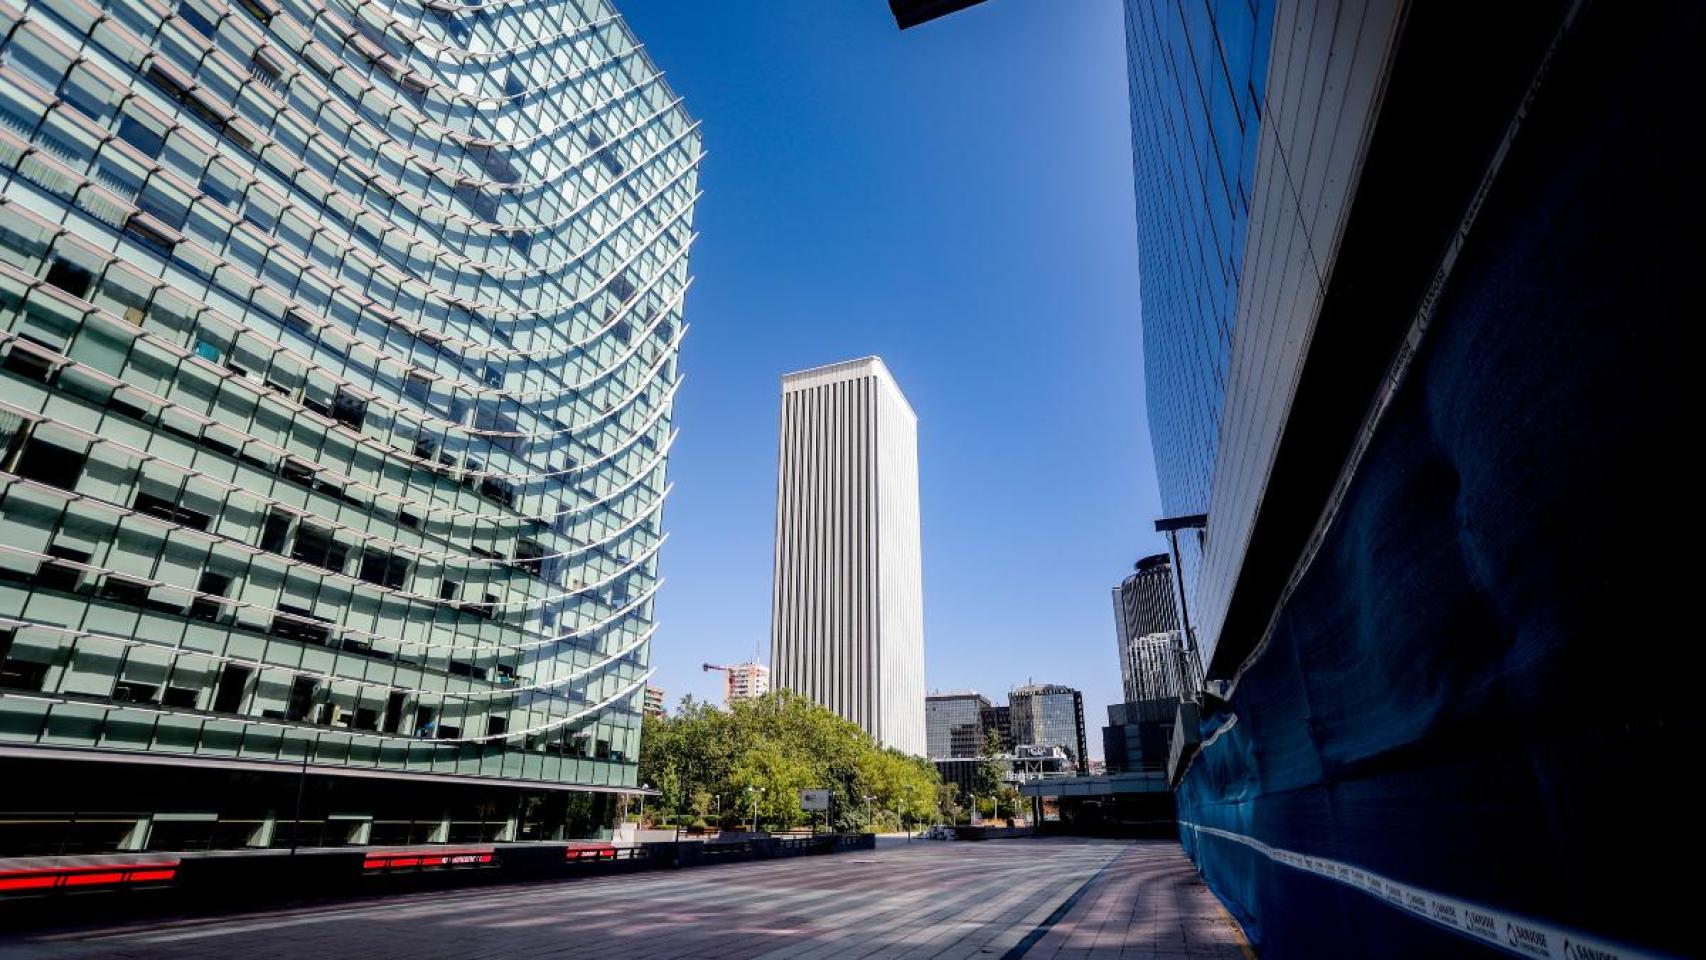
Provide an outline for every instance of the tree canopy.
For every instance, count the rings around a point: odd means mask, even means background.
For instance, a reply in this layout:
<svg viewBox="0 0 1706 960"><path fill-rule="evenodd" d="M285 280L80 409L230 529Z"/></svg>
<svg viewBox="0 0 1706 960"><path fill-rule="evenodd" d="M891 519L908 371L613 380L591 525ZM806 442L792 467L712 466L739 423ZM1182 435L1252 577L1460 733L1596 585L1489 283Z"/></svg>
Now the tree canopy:
<svg viewBox="0 0 1706 960"><path fill-rule="evenodd" d="M1003 754L1002 744L999 733L994 730L989 730L981 747L980 760L976 766L973 777L973 792L976 796L987 797L996 795L1002 788L1006 765L999 759Z"/></svg>
<svg viewBox="0 0 1706 960"><path fill-rule="evenodd" d="M822 815L800 809L801 789L831 790L830 824L840 829L867 828L867 809L879 823L892 823L896 815L915 820L929 817L935 810L940 779L930 761L880 747L859 727L800 695L778 690L758 699L737 702L727 711L685 697L676 715L644 718L638 779L662 794L649 808L661 815L692 815L733 824L750 818L756 795L760 819L768 825L794 826L812 822Z"/></svg>

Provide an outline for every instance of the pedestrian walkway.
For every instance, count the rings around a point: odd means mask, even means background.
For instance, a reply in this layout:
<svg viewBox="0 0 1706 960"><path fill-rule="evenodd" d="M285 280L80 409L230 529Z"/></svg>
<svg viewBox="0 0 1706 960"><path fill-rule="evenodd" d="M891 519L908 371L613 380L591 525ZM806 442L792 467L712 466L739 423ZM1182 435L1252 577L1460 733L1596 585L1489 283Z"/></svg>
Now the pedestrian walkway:
<svg viewBox="0 0 1706 960"><path fill-rule="evenodd" d="M1111 863L1082 890L1076 901L1053 925L1031 934L1032 943L1022 955L1028 960L1172 960L1176 958L1212 958L1230 960L1254 957L1240 928L1202 881L1175 843L1146 843L1131 848Z"/></svg>
<svg viewBox="0 0 1706 960"><path fill-rule="evenodd" d="M651 960L923 958L1071 958L1075 960L1242 960L1250 956L1241 934L1174 843L1049 838L967 843L914 841L870 852L393 897L358 902L0 940L0 960L25 957L217 958L298 960L302 957L423 958L647 958Z"/></svg>

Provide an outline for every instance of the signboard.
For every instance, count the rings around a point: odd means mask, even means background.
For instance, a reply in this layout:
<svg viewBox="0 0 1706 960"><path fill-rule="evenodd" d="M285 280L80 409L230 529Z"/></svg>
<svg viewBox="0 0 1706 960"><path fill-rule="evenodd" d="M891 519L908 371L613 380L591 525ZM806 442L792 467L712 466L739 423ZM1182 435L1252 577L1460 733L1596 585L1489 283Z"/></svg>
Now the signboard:
<svg viewBox="0 0 1706 960"><path fill-rule="evenodd" d="M830 793L829 789L803 789L801 793L800 804L803 811L825 811L829 810Z"/></svg>
<svg viewBox="0 0 1706 960"><path fill-rule="evenodd" d="M1060 821L1059 803L1057 797L1046 797L1041 797L1042 819L1048 822L1056 822Z"/></svg>

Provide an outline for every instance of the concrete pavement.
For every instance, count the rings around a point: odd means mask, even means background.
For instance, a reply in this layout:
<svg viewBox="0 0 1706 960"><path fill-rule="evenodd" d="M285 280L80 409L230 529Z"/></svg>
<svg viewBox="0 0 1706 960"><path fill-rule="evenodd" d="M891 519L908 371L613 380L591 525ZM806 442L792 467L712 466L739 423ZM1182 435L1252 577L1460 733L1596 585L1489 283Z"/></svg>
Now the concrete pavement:
<svg viewBox="0 0 1706 960"><path fill-rule="evenodd" d="M920 958L1018 957L1067 960L1239 960L1250 956L1241 934L1174 843L1050 838L977 843L887 842L876 852L727 865L578 881L517 885L394 897L212 919L146 923L126 927L0 939L0 960L23 957L219 958L298 960L304 957L419 958L648 958L654 960Z"/></svg>

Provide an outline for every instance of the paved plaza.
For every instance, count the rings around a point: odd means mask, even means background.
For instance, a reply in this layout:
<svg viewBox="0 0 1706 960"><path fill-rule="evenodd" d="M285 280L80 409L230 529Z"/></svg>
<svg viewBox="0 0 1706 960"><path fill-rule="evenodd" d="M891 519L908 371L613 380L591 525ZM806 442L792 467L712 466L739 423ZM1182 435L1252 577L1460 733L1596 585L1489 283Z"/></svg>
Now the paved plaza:
<svg viewBox="0 0 1706 960"><path fill-rule="evenodd" d="M886 841L877 851L636 874L617 877L401 896L334 905L0 940L0 960L26 957L231 958L250 960L357 957L367 960L438 957L526 960L530 958L787 958L791 960L984 957L1088 960L1251 957L1243 936L1173 842L1032 839L970 843Z"/></svg>

